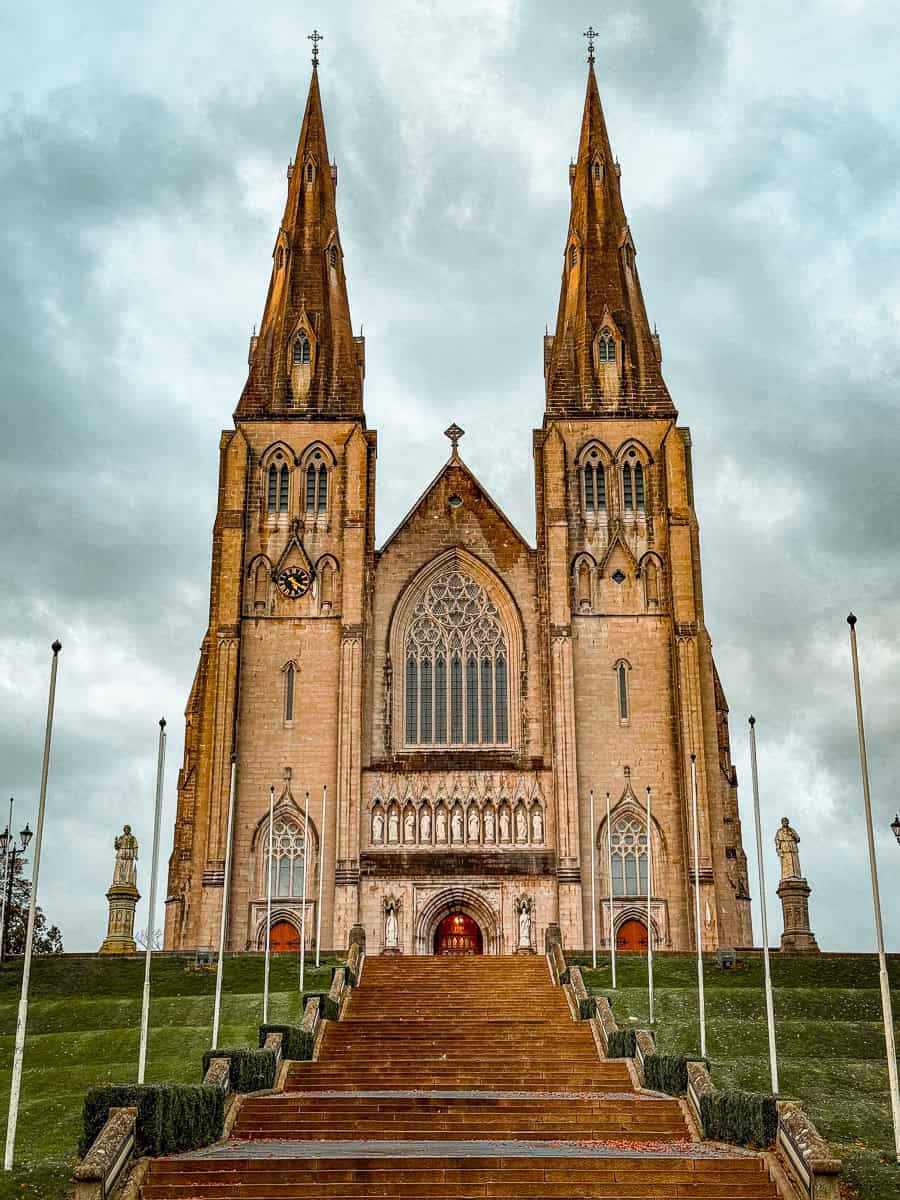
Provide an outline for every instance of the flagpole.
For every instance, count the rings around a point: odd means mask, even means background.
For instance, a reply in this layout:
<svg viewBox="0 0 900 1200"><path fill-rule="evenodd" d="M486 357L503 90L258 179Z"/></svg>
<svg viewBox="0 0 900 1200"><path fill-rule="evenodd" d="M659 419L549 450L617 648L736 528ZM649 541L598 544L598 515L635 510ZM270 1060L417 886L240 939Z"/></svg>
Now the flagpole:
<svg viewBox="0 0 900 1200"><path fill-rule="evenodd" d="M700 870L696 761L696 755L691 753L691 769L692 810L695 896L695 917L700 1035L700 1051L702 1059L707 1057L706 1041L705 999L702 948L700 890Z"/></svg>
<svg viewBox="0 0 900 1200"><path fill-rule="evenodd" d="M274 805L275 789L274 785L270 785L267 874L267 909L265 943L264 971L263 1024L268 1022L271 940L272 894Z"/></svg>
<svg viewBox="0 0 900 1200"><path fill-rule="evenodd" d="M52 645L53 656L52 660L38 811L35 831L32 878L25 946L21 991L16 1025L4 1163L4 1170L10 1171L13 1167L27 1022L30 976L36 915L39 872L46 799L59 653L62 647L58 638Z"/></svg>
<svg viewBox="0 0 900 1200"><path fill-rule="evenodd" d="M137 1083L144 1083L145 1074L149 1019L151 960L155 930L155 910L157 889L158 855L165 757L166 735L166 720L162 717L159 721L159 735L154 824L151 863L151 882L148 920L139 1050Z"/></svg>
<svg viewBox="0 0 900 1200"><path fill-rule="evenodd" d="M309 838L309 792L307 789L305 797L304 828L303 890L301 916L300 976L299 981L301 997L304 989L305 967L305 939L306 917L307 873Z"/></svg>
<svg viewBox="0 0 900 1200"><path fill-rule="evenodd" d="M866 824L867 840L879 962L879 975L888 1070L896 1160L900 1163L900 1099L890 986L887 970L873 828L867 758L856 633L857 617L851 612L846 619L850 628L850 640L857 719L860 761Z"/></svg>
<svg viewBox="0 0 900 1200"><path fill-rule="evenodd" d="M756 719L752 714L749 718L750 734L751 769L752 776L760 898L760 908L763 948L764 974L771 1085L773 1094L778 1094L779 1090L773 995L770 966L764 864L763 858L755 728Z"/></svg>
<svg viewBox="0 0 900 1200"><path fill-rule="evenodd" d="M610 795L607 790L606 797L607 825L607 844L609 903L610 946L611 960L612 988L616 989L616 934L614 918L611 834L610 807Z"/></svg>
<svg viewBox="0 0 900 1200"><path fill-rule="evenodd" d="M232 752L226 839L226 854L224 868L223 893L220 927L219 947L216 978L211 1048L216 1050L219 1030L224 956L226 935L233 833L233 824L235 797L236 767L236 754Z"/></svg>
<svg viewBox="0 0 900 1200"><path fill-rule="evenodd" d="M648 978L649 1022L652 1026L654 1022L653 946L651 905L652 889L652 843L651 802L651 788L648 784L646 791L647 799L647 954Z"/></svg>
<svg viewBox="0 0 900 1200"><path fill-rule="evenodd" d="M316 967L320 967L320 952L323 896L326 828L326 807L327 785L323 785L321 831L319 863L319 879L316 930Z"/></svg>
<svg viewBox="0 0 900 1200"><path fill-rule="evenodd" d="M594 792L591 788L590 795L591 862L591 925L592 947L592 965L595 971L597 967L596 911L595 881L596 875L596 838L594 808Z"/></svg>

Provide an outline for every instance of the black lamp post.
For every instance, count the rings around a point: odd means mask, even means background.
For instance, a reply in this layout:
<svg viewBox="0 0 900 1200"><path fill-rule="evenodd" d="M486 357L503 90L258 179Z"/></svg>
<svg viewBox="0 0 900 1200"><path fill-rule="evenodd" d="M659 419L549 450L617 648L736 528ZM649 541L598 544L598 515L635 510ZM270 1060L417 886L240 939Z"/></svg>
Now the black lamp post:
<svg viewBox="0 0 900 1200"><path fill-rule="evenodd" d="M899 844L900 842L900 815L897 815L890 826Z"/></svg>
<svg viewBox="0 0 900 1200"><path fill-rule="evenodd" d="M32 838L32 832L26 822L25 829L21 831L19 837L20 845L16 845L15 839L8 827L0 835L0 852L6 859L7 888L6 901L3 911L2 929L0 927L0 964L5 956L8 925L10 912L12 904L13 886L16 872L16 859L23 856Z"/></svg>

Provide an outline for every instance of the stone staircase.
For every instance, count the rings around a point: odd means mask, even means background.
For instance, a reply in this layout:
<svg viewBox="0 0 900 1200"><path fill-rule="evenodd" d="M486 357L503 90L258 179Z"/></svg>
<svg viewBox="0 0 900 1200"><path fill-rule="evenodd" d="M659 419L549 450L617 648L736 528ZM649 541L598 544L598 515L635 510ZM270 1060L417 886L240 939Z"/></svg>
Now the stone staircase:
<svg viewBox="0 0 900 1200"><path fill-rule="evenodd" d="M636 1090L625 1063L600 1060L588 1024L572 1022L562 989L553 987L545 958L383 958L366 960L362 985L352 993L340 1022L327 1025L318 1061L290 1063L283 1093L245 1099L228 1142L190 1155L153 1161L141 1193L143 1200L285 1200L302 1197L423 1200L430 1198L515 1197L519 1200L571 1197L774 1200L778 1193L760 1156L695 1143L677 1100Z"/></svg>

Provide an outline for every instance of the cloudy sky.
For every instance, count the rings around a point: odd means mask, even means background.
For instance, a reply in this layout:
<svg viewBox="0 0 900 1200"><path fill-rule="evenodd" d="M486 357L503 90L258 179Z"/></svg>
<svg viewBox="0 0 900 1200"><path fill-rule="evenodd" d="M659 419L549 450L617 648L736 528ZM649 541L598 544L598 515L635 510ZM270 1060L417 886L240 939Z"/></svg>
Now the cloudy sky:
<svg viewBox="0 0 900 1200"><path fill-rule="evenodd" d="M814 927L825 950L874 948L845 614L857 611L888 948L900 951L900 850L887 827L897 808L900 656L900 427L897 420L900 317L900 109L896 76L900 37L892 0L624 0L616 6L483 0L316 3L157 0L144 6L50 0L36 11L7 4L0 19L0 187L3 528L5 541L0 634L0 794L17 797L16 828L35 817L51 640L63 640L40 898L71 950L96 948L103 937L114 833L130 820L145 846L140 883L146 895L158 716L170 719L162 860L169 855L185 703L205 625L219 430L227 427L245 376L248 336L264 301L273 242L309 78L309 30L323 29L321 80L354 320L367 334L367 420L379 432L378 539L383 540L448 453L441 430L453 419L466 427L465 458L520 528L534 538L531 431L542 420L542 333L555 314L568 209L567 164L577 145L585 78L583 28L599 26L598 74L651 319L659 323L668 386L693 437L707 619L731 709L748 855L753 853L746 714L757 714L769 898L775 907L774 827L786 813L800 832Z"/></svg>

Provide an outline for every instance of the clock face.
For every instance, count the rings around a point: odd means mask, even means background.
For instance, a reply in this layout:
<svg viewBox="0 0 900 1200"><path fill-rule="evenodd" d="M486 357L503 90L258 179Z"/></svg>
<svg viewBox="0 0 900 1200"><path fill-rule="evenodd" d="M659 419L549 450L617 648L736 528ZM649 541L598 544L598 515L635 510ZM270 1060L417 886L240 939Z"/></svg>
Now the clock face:
<svg viewBox="0 0 900 1200"><path fill-rule="evenodd" d="M306 594L309 589L311 581L309 572L304 567L288 567L279 573L276 580L277 585L282 594L290 599L297 599Z"/></svg>

